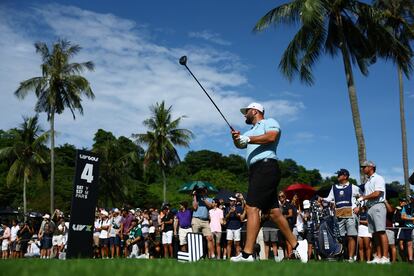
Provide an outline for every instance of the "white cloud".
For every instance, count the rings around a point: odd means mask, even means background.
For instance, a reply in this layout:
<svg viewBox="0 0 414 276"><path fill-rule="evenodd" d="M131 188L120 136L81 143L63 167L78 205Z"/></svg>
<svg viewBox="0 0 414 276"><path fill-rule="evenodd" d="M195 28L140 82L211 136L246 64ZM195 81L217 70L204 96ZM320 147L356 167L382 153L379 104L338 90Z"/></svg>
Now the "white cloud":
<svg viewBox="0 0 414 276"><path fill-rule="evenodd" d="M188 35L193 38L200 38L213 43L220 45L227 46L231 45L231 42L225 40L220 37L220 34L219 34L206 30L199 32L190 32Z"/></svg>
<svg viewBox="0 0 414 276"><path fill-rule="evenodd" d="M207 140L203 135L222 132L225 123L203 92L185 69L178 64L178 58L187 53L189 57L189 66L209 93L231 124L237 127L245 124L238 108L258 99L242 95L241 88L250 85L245 74L248 66L243 64L238 56L232 53L212 48L197 48L188 44L185 48L174 48L158 44L151 39L151 30L133 21L117 17L111 14L100 14L74 7L51 4L40 7L36 6L30 10L16 11L5 8L0 10L0 59L2 63L0 70L0 115L3 119L0 128L6 129L17 126L20 122L22 114L33 114L35 99L32 95L20 102L12 95L21 81L41 74L40 69L40 57L35 53L33 42L40 40L49 43L58 37L62 37L82 46L82 51L75 57L75 61L83 61L92 60L95 64L95 71L85 73L92 86L96 100L83 100L84 116L77 114L75 122L69 110L56 118L56 128L59 133L57 144L71 143L79 147L91 145L93 135L99 127L116 134L129 137L133 133L139 133L145 131L141 122L149 116L149 106L164 100L168 106L173 105L173 116L188 116L183 121L183 127L189 128L199 136L195 142L200 143ZM286 120L295 120L304 106L300 101L293 101L272 99L263 101L267 115ZM44 123L43 128L49 127Z"/></svg>

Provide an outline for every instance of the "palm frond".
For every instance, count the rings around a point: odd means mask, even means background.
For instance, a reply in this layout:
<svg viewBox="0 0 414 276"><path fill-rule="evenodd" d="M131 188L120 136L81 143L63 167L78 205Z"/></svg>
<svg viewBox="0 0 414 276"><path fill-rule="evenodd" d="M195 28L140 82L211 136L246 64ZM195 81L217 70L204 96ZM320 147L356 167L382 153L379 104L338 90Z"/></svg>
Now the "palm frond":
<svg viewBox="0 0 414 276"><path fill-rule="evenodd" d="M294 23L299 22L300 18L300 14L302 6L303 1L297 0L292 2L281 5L271 10L258 21L255 26L253 30L254 32L258 32L262 31L271 25L276 26L280 24L290 24Z"/></svg>

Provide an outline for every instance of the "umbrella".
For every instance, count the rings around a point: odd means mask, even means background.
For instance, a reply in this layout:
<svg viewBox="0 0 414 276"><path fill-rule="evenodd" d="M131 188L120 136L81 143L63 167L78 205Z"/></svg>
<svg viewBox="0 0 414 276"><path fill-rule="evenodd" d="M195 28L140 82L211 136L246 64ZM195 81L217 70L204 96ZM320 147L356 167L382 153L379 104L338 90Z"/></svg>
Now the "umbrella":
<svg viewBox="0 0 414 276"><path fill-rule="evenodd" d="M205 181L192 181L184 184L180 187L179 192L184 193L193 191L196 187L199 188L208 188L206 189L210 192L218 192L217 188L213 187L215 186L209 182Z"/></svg>
<svg viewBox="0 0 414 276"><path fill-rule="evenodd" d="M311 199L314 194L315 194L315 190L312 186L305 184L297 183L295 183L291 185L284 189L284 193L286 194L287 198L292 199L296 193L300 200Z"/></svg>

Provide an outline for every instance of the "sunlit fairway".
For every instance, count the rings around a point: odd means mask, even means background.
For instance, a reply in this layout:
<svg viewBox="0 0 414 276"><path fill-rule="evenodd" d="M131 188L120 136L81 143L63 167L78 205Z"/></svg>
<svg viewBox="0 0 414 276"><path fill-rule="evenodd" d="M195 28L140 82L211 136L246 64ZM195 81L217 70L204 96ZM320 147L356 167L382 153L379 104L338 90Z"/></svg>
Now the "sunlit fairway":
<svg viewBox="0 0 414 276"><path fill-rule="evenodd" d="M260 261L253 263L232 263L225 261L204 260L194 263L180 263L175 260L138 260L134 259L106 260L95 260L91 259L75 260L51 260L29 259L22 259L20 260L8 260L0 261L0 275L71 275L75 276L86 275L201 275L248 275L252 276L261 275L298 275L302 276L307 275L317 276L328 275L332 276L343 275L362 275L366 276L395 275L413 275L414 271L414 266L406 263L399 263L391 265L371 265L364 263L322 262L310 262L307 264L303 264L298 261L289 261L278 263L271 261Z"/></svg>

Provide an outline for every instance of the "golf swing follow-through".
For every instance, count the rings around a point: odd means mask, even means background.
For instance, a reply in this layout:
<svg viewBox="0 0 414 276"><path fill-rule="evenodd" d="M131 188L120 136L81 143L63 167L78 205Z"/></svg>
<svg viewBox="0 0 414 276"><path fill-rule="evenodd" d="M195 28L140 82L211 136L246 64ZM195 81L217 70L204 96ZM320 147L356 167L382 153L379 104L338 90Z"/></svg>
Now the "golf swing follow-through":
<svg viewBox="0 0 414 276"><path fill-rule="evenodd" d="M233 127L231 126L227 120L218 107L207 92L195 76L189 68L188 69L187 62L187 56L183 56L179 59L179 63L185 67L189 72L195 80L199 85L204 92L205 93L216 108L220 114L232 131L234 131Z"/></svg>
<svg viewBox="0 0 414 276"><path fill-rule="evenodd" d="M287 221L280 210L277 195L277 187L280 181L281 173L278 163L276 152L280 137L281 129L278 122L272 118L264 119L264 109L262 105L258 103L252 103L248 106L240 109L241 113L244 115L246 124L253 125L251 129L242 135L230 125L217 106L187 66L187 56L180 57L179 63L187 68L187 69L209 98L219 112L230 128L233 141L236 147L242 149L247 149L246 160L249 170L249 182L246 201L247 223L246 241L242 252L238 255L230 259L230 261L237 262L250 262L255 260L254 252L254 248L260 227L260 211L268 213L273 222L275 222L294 250L294 255L305 263L309 260L307 252L308 246L307 241L298 241L290 229Z"/></svg>

